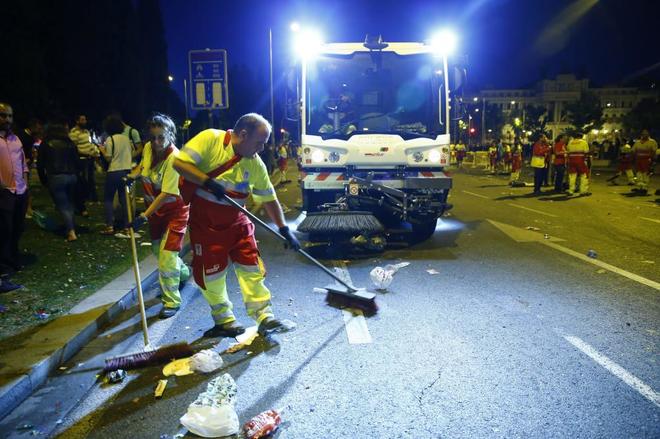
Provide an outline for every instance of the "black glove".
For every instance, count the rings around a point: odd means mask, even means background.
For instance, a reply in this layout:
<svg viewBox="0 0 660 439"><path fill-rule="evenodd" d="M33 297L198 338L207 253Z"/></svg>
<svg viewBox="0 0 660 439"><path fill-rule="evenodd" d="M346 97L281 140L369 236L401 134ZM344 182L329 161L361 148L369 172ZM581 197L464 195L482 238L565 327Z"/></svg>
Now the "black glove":
<svg viewBox="0 0 660 439"><path fill-rule="evenodd" d="M141 214L135 218L129 225L129 227L133 229L135 231L139 229L147 220L147 217L143 215L145 214Z"/></svg>
<svg viewBox="0 0 660 439"><path fill-rule="evenodd" d="M136 180L135 178L128 175L125 176L121 178L124 185L130 188L131 188L134 183Z"/></svg>
<svg viewBox="0 0 660 439"><path fill-rule="evenodd" d="M301 248L300 242L298 240L291 232L288 226L284 226L279 228L279 233L287 240L287 244L285 244L285 248L290 248L297 251Z"/></svg>
<svg viewBox="0 0 660 439"><path fill-rule="evenodd" d="M204 182L203 186L212 193L213 193L218 200L222 200L225 193L224 188L219 181L212 178L209 178Z"/></svg>

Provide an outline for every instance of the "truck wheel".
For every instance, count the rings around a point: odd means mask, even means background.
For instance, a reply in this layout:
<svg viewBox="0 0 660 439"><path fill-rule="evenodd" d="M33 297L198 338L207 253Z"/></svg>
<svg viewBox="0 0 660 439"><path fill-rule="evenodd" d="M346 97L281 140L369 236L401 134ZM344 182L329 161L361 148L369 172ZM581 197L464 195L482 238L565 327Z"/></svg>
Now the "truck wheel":
<svg viewBox="0 0 660 439"><path fill-rule="evenodd" d="M434 219L428 222L412 224L413 240L415 242L421 242L428 239L434 234L437 224L437 219Z"/></svg>

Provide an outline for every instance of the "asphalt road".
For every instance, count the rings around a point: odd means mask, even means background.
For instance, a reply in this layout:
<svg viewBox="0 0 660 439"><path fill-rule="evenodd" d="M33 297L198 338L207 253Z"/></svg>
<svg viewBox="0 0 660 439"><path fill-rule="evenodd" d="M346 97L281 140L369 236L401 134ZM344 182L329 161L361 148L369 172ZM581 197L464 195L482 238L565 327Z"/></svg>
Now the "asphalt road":
<svg viewBox="0 0 660 439"><path fill-rule="evenodd" d="M506 177L456 172L451 200L455 207L430 240L412 248L386 252L376 258L330 262L358 286L370 286L369 273L376 266L409 261L410 265L399 270L387 291L378 293L379 314L366 319L324 305L324 295L312 290L330 283L328 277L260 232L258 236L278 317L297 321L297 331L282 336L280 347L270 348L259 341L248 349L224 356L225 368L213 374L171 378L162 400L152 395L161 370L156 367L132 372L123 383L109 386L91 385L108 350L131 352L140 348L139 325L130 317L98 338L40 391L10 416L15 422L33 425L44 433L66 438L160 438L185 432L178 420L212 377L229 372L238 384L237 412L242 423L267 408L284 408L283 424L276 438L338 438L571 437L660 437L660 370L659 361L660 307L660 209L654 197L626 197L627 187L605 186L605 175L596 177L592 197L568 199L560 195L526 196L532 188L507 188ZM152 337L158 344L184 340L199 343L202 331L212 326L208 306L193 284L184 289L184 309L167 322L151 318ZM229 289L238 319L249 326L234 277L230 277ZM292 208L298 197L292 184L281 198ZM30 430L5 432L8 437L29 437ZM216 347L220 352L231 343L224 339ZM596 260L583 256L591 249L597 253ZM153 303L149 313L155 316L159 307Z"/></svg>

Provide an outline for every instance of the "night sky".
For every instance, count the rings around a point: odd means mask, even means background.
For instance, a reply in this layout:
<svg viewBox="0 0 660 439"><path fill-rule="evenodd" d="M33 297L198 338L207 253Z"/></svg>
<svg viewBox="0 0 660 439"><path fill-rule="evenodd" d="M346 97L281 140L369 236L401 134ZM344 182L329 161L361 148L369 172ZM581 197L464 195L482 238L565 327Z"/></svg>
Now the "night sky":
<svg viewBox="0 0 660 439"><path fill-rule="evenodd" d="M458 52L469 56L469 88L498 87L526 87L538 80L544 73L551 76L559 72L572 72L590 77L595 85L613 84L660 61L658 22L660 8L655 1L629 0L580 0L576 1L548 0L369 1L345 0L323 1L270 1L162 0L162 6L166 28L170 69L176 79L173 86L182 95L182 79L187 77L187 53L189 49L227 48L229 64L246 64L267 78L268 66L268 29L272 27L273 35L276 78L290 55L290 41L289 22L296 20L303 25L309 23L321 31L327 41L362 41L366 33L382 34L385 41L424 41L440 27L449 26L460 35Z"/></svg>

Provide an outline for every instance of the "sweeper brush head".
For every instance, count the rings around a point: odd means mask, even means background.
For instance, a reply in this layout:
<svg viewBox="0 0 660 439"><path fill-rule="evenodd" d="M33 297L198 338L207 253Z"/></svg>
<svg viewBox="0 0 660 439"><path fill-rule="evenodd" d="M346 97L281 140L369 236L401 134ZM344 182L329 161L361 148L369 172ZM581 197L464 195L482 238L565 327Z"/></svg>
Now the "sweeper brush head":
<svg viewBox="0 0 660 439"><path fill-rule="evenodd" d="M376 314L378 310L378 307L375 301L376 295L367 291L366 289L358 289L354 291L350 291L339 286L324 287L327 291L326 300L327 304L336 308L351 308L361 310L365 316L372 316Z"/></svg>
<svg viewBox="0 0 660 439"><path fill-rule="evenodd" d="M353 211L330 211L326 212L318 212L308 213L304 220L298 225L297 230L304 233L352 233L369 234L382 232L385 228L379 220L369 212Z"/></svg>

